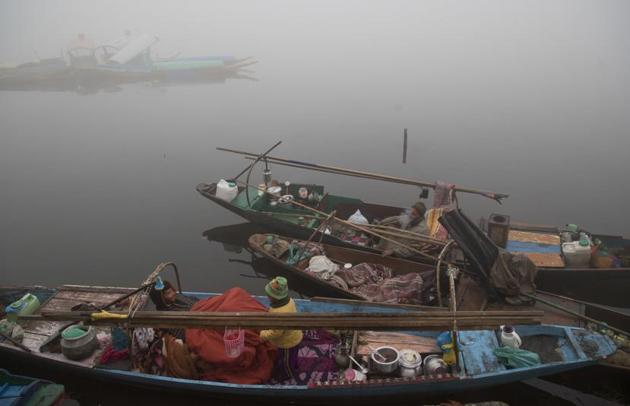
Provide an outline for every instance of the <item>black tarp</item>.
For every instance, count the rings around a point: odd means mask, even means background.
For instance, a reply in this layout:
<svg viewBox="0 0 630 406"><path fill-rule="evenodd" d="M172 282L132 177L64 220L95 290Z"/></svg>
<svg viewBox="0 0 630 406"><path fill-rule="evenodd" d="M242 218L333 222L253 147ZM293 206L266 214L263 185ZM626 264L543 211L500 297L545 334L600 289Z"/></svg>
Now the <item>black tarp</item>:
<svg viewBox="0 0 630 406"><path fill-rule="evenodd" d="M449 233L450 238L454 240L463 252L470 264L473 271L490 294L498 294L508 302L514 304L527 304L533 301L523 293L531 294L535 293L535 286L534 281L537 269L531 260L523 254L513 254L495 245L485 233L460 210L456 209L443 214L439 220Z"/></svg>

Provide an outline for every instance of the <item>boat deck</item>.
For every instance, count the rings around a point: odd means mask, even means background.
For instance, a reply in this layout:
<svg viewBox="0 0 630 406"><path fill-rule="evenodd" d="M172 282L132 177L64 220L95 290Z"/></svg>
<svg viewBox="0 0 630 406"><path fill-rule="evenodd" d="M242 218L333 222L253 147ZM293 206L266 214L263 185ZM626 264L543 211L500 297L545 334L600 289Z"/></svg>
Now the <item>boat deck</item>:
<svg viewBox="0 0 630 406"><path fill-rule="evenodd" d="M40 314L47 311L69 311L77 305L93 304L97 306L103 306L115 300L132 291L132 288L66 285L53 290L36 290L35 294L42 304L35 314ZM65 362L80 364L92 367L98 352L79 362L67 359L60 351L54 340L62 329L70 323L58 321L41 321L32 320L20 323L24 330L23 345L39 355ZM126 310L126 305L115 308L119 310ZM43 351L44 347L49 351ZM6 343L2 345L12 345Z"/></svg>

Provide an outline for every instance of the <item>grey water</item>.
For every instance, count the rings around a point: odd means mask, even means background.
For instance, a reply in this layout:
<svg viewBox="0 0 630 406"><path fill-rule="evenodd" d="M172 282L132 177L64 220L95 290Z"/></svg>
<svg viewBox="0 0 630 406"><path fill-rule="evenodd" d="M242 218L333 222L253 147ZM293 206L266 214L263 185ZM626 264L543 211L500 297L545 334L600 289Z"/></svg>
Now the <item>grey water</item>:
<svg viewBox="0 0 630 406"><path fill-rule="evenodd" d="M126 29L154 34L161 38L154 51L163 56L228 55L256 58L247 79L230 79L221 82L177 84L137 83L85 92L0 91L0 285L44 285L77 284L138 286L159 262L174 261L180 266L185 290L221 291L236 285L260 294L265 283L247 263L249 254L232 252L204 237L204 232L219 226L242 223L241 219L195 193L196 184L233 176L249 164L240 157L215 150L219 145L260 153L279 140L284 141L273 155L431 181L437 180L510 194L502 206L480 196L460 195L462 208L474 218L492 213L509 214L513 220L556 225L575 223L593 232L628 235L630 218L627 213L630 140L630 4L624 1L540 0L524 2L427 0L394 2L273 0L263 2L205 1L67 1L27 2L8 0L0 3L0 65L56 56L80 31L97 42L114 39ZM272 166L274 178L323 184L330 193L359 197L369 202L407 207L417 199L418 188ZM403 129L408 127L409 143L406 165L401 163Z"/></svg>

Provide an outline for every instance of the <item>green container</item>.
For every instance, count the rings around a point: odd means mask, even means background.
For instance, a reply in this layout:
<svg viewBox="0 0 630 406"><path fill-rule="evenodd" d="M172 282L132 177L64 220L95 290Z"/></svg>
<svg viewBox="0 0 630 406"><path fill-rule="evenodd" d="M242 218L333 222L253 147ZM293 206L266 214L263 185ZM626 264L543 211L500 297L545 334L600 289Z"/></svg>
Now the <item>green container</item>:
<svg viewBox="0 0 630 406"><path fill-rule="evenodd" d="M33 313L40 307L40 303L38 298L32 294L28 293L22 297L22 298L6 307L7 319L10 321L15 322L18 320L18 316L29 315Z"/></svg>

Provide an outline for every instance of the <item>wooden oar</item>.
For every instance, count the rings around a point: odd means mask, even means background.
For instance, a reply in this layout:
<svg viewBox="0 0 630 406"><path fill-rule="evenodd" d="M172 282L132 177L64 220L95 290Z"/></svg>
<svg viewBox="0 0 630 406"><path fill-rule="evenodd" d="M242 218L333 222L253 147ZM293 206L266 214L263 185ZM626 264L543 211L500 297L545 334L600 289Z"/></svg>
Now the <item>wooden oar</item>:
<svg viewBox="0 0 630 406"><path fill-rule="evenodd" d="M436 183L406 178L398 177L363 171L354 170L340 167L318 164L301 161L292 160L276 157L267 156L266 159L270 162L282 165L286 164L293 165L299 165L304 169L334 171L340 174L344 174L348 176L367 177L374 179L423 187L436 188ZM453 189L456 191L480 195L495 200L500 203L502 199L506 199L509 195L503 193L499 193L476 189L457 186ZM255 159L258 155L249 152L219 147L218 146L217 150L243 155Z"/></svg>
<svg viewBox="0 0 630 406"><path fill-rule="evenodd" d="M547 300L541 298L535 295L524 293L524 295L539 302L567 313L605 328L613 331L619 334L623 334L627 337L630 337L630 332L625 331L621 329L611 326L604 322L581 314L577 312L573 311L562 306Z"/></svg>

